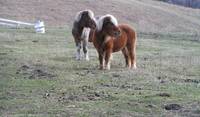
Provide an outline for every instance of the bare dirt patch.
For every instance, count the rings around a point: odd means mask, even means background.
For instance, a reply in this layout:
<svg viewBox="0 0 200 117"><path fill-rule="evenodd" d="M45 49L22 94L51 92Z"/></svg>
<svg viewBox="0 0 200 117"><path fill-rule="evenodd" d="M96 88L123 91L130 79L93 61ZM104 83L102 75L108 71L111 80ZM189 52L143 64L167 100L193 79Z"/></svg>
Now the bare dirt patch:
<svg viewBox="0 0 200 117"><path fill-rule="evenodd" d="M20 67L19 68L16 73L17 74L23 75L26 80L26 78L31 79L51 79L57 76L53 74L49 71L43 67L41 66L35 66L27 65L23 65Z"/></svg>
<svg viewBox="0 0 200 117"><path fill-rule="evenodd" d="M0 55L7 55L7 53L1 52Z"/></svg>
<svg viewBox="0 0 200 117"><path fill-rule="evenodd" d="M170 97L172 96L168 93L160 93L158 94L157 95L157 96L164 97Z"/></svg>
<svg viewBox="0 0 200 117"><path fill-rule="evenodd" d="M184 81L187 83L198 83L196 84L200 83L200 79L185 79Z"/></svg>
<svg viewBox="0 0 200 117"><path fill-rule="evenodd" d="M166 104L164 107L165 110L180 110L182 107L178 104Z"/></svg>
<svg viewBox="0 0 200 117"><path fill-rule="evenodd" d="M91 91L89 92L85 92L78 94L62 94L58 99L59 102L68 102L66 103L70 102L83 101L91 101L106 100L111 100L115 99L115 98L106 92L102 91Z"/></svg>
<svg viewBox="0 0 200 117"><path fill-rule="evenodd" d="M104 91L97 91L93 88L95 87L89 86L82 86L77 89L78 91L80 88L81 92L82 93L77 94L73 94L72 92L72 94L65 92L67 93L63 93L58 97L58 101L61 102L74 102L79 101L77 102L82 101L90 101L105 100L113 100L116 98L114 97L109 93Z"/></svg>

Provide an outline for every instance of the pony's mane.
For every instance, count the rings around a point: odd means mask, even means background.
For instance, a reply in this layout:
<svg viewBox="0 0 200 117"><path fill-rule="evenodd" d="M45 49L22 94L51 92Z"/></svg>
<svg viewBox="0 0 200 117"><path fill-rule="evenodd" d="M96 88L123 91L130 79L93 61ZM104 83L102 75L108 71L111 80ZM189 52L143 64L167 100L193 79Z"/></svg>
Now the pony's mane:
<svg viewBox="0 0 200 117"><path fill-rule="evenodd" d="M112 23L116 26L118 26L118 21L117 20L113 15L107 14L108 15L101 16L97 21L97 30L100 31L101 31L103 26L104 20L106 17L110 17Z"/></svg>
<svg viewBox="0 0 200 117"><path fill-rule="evenodd" d="M94 13L90 10L82 10L84 11L80 11L76 14L75 19L76 22L79 22L82 16L83 12L87 11L90 18L95 20L94 15Z"/></svg>

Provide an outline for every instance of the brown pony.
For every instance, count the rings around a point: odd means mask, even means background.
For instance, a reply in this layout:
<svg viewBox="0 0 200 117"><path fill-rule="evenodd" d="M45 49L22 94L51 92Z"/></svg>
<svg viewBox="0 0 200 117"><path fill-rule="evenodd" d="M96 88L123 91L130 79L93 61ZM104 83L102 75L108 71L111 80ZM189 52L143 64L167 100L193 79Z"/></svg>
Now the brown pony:
<svg viewBox="0 0 200 117"><path fill-rule="evenodd" d="M129 68L136 68L136 32L128 25L123 24L119 25L118 24L117 20L114 16L110 15L104 15L106 16L102 16L97 22L97 27L92 37L94 46L95 46L99 55L100 69L110 69L110 57L113 52L117 52L121 50L125 58L126 66Z"/></svg>
<svg viewBox="0 0 200 117"><path fill-rule="evenodd" d="M77 49L76 58L76 60L80 60L81 58L81 54L80 52L83 45L83 49L84 55L86 60L89 60L88 51L88 35L86 34L89 34L90 30L94 30L96 27L96 22L94 17L94 13L90 10L85 10L78 12L76 15L74 23L73 22L72 34L74 38Z"/></svg>

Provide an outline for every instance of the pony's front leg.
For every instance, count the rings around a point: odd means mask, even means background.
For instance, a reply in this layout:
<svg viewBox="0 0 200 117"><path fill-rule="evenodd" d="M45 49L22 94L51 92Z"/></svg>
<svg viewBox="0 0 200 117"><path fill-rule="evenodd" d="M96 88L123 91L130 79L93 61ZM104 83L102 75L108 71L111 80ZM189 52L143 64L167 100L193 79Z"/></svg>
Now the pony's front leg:
<svg viewBox="0 0 200 117"><path fill-rule="evenodd" d="M105 54L105 69L110 70L110 60L112 52L111 50L107 50Z"/></svg>
<svg viewBox="0 0 200 117"><path fill-rule="evenodd" d="M88 48L88 42L89 41L85 40L83 42L83 48L84 56L85 60L89 61Z"/></svg>
<svg viewBox="0 0 200 117"><path fill-rule="evenodd" d="M76 60L80 60L81 58L81 42L80 42L76 44L77 49L76 56Z"/></svg>
<svg viewBox="0 0 200 117"><path fill-rule="evenodd" d="M100 69L99 67L99 69L103 70L104 68L104 54L100 52L98 52L99 56Z"/></svg>

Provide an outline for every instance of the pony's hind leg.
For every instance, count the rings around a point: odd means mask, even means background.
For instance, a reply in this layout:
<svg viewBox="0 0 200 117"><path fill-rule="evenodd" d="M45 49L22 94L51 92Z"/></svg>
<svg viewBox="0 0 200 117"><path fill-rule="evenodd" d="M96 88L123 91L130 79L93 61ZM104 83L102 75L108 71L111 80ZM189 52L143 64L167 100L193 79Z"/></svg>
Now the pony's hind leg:
<svg viewBox="0 0 200 117"><path fill-rule="evenodd" d="M132 58L133 59L132 62L132 68L136 69L137 68L136 63L136 39L135 37L135 41L133 45Z"/></svg>
<svg viewBox="0 0 200 117"><path fill-rule="evenodd" d="M82 33L81 37L83 40L83 49L85 60L89 61L88 48L88 43L90 31L90 28L84 28Z"/></svg>
<svg viewBox="0 0 200 117"><path fill-rule="evenodd" d="M133 61L132 66L133 64L132 68L136 69L137 68L136 63L136 52L134 47L133 56Z"/></svg>
<svg viewBox="0 0 200 117"><path fill-rule="evenodd" d="M85 39L83 42L83 48L84 56L85 60L89 61L88 48L88 43Z"/></svg>
<svg viewBox="0 0 200 117"><path fill-rule="evenodd" d="M131 68L136 69L137 68L136 65L136 54L135 47L128 47L130 59L131 59Z"/></svg>
<svg viewBox="0 0 200 117"><path fill-rule="evenodd" d="M123 49L122 48L122 52L124 56L126 64L126 67L131 68L131 62L130 58L129 53L126 47Z"/></svg>
<svg viewBox="0 0 200 117"><path fill-rule="evenodd" d="M77 49L76 56L76 60L80 60L81 58L81 42L80 42L76 44Z"/></svg>

